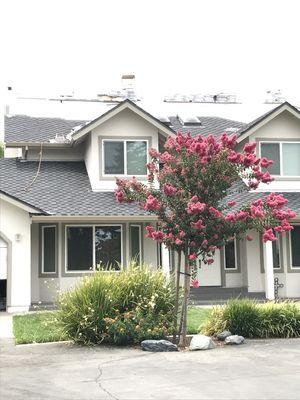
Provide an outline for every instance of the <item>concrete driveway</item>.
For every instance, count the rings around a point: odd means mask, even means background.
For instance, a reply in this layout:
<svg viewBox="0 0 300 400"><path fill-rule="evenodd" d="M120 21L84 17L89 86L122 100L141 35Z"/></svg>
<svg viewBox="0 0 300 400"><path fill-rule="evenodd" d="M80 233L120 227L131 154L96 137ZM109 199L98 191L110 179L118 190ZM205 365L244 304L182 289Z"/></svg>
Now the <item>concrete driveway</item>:
<svg viewBox="0 0 300 400"><path fill-rule="evenodd" d="M248 341L244 346L217 348L213 350L196 352L160 353L148 353L134 348L115 348L103 347L87 348L75 346L66 343L14 346L2 341L0 361L0 398L5 400L34 399L53 400L140 399L194 399L300 399L300 339Z"/></svg>

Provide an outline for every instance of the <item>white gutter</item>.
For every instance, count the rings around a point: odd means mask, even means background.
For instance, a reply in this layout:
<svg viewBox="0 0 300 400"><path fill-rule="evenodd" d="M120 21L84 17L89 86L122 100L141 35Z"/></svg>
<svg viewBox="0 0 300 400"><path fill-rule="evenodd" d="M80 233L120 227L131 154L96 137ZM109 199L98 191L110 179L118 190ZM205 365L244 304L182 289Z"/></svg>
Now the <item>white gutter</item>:
<svg viewBox="0 0 300 400"><path fill-rule="evenodd" d="M32 215L31 218L33 222L45 222L50 221L65 222L63 221L70 222L68 221L85 222L93 221L95 222L100 221L98 222L109 221L118 221L116 222L125 221L137 221L152 222L157 220L157 216L129 216L131 215L125 216L82 216L83 215L77 216L66 216L48 215L50 216L42 215Z"/></svg>

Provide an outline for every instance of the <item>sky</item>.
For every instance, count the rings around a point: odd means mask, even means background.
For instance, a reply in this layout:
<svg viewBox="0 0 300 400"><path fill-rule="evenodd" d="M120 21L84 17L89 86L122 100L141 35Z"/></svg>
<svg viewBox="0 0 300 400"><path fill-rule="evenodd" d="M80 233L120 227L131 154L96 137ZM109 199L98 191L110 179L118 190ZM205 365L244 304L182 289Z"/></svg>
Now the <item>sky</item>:
<svg viewBox="0 0 300 400"><path fill-rule="evenodd" d="M1 87L12 86L19 94L36 95L59 94L72 91L96 93L104 89L120 88L122 73L135 73L137 89L143 97L160 98L173 93L209 93L217 91L236 93L245 98L262 99L267 89L280 89L290 98L300 97L299 82L300 61L299 52L299 21L300 2L296 0L259 0L197 0L173 1L97 0L72 1L64 0L0 0L2 51L0 73Z"/></svg>

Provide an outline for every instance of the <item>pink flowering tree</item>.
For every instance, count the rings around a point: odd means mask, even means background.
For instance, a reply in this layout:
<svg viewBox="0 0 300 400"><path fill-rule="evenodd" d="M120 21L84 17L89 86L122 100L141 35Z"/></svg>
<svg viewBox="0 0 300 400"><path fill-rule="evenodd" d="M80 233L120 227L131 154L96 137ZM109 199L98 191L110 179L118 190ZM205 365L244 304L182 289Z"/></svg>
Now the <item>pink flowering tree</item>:
<svg viewBox="0 0 300 400"><path fill-rule="evenodd" d="M128 180L116 179L117 187L115 195L118 202L137 202L142 209L157 217L157 223L146 227L147 232L146 236L178 252L178 259L176 284L178 300L179 281L179 273L184 275L184 292L182 305L180 331L180 344L186 346L186 320L190 286L198 286L197 280L191 281L191 275L196 267L196 260L209 264L213 263L215 251L222 248L232 237L253 240L246 232L253 229L262 233L262 241L276 240L276 232L281 234L292 229L289 220L296 215L290 210L285 208L287 201L282 195L273 193L246 204L237 204L233 201L226 200L230 194L242 187L246 190L257 188L260 183L270 183L272 179L267 169L273 162L265 158L258 158L255 153L256 143L247 143L241 152L235 152L236 136L223 135L218 142L213 135L204 137L200 135L193 137L179 133L174 137L169 137L164 146L164 151L160 153L153 149L149 151L151 160L148 165L148 184L142 184L135 178ZM174 323L177 330L178 301L176 302ZM180 270L181 254L184 258L184 271Z"/></svg>

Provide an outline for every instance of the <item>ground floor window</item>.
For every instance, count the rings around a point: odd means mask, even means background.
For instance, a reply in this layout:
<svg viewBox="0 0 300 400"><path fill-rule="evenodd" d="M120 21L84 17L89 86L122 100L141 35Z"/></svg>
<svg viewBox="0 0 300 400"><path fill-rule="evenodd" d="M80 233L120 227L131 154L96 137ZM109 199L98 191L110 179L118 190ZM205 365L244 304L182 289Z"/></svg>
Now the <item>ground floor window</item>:
<svg viewBox="0 0 300 400"><path fill-rule="evenodd" d="M134 259L137 263L141 263L141 225L130 225L130 255L131 259Z"/></svg>
<svg viewBox="0 0 300 400"><path fill-rule="evenodd" d="M122 237L122 230L121 226L94 226L95 232L95 256L96 266L100 265L102 267L107 267L119 271L122 257L121 254L122 245L121 241Z"/></svg>
<svg viewBox="0 0 300 400"><path fill-rule="evenodd" d="M236 241L235 239L227 242L227 243L224 247L225 268L225 270L236 270L237 268L237 256L236 245Z"/></svg>
<svg viewBox="0 0 300 400"><path fill-rule="evenodd" d="M92 270L94 265L93 258L93 227L78 226L74 227L69 225L66 229L66 243L67 263L66 263L68 271L85 271Z"/></svg>
<svg viewBox="0 0 300 400"><path fill-rule="evenodd" d="M91 226L66 226L66 270L70 272L82 272L95 270L96 266L106 269L107 268L115 270L119 270L122 262L122 225L93 225Z"/></svg>
<svg viewBox="0 0 300 400"><path fill-rule="evenodd" d="M273 258L273 268L274 270L281 269L280 252L280 236L279 238L277 234L277 240L272 242Z"/></svg>
<svg viewBox="0 0 300 400"><path fill-rule="evenodd" d="M56 273L56 225L52 226L42 226L42 273L47 274L52 274Z"/></svg>
<svg viewBox="0 0 300 400"><path fill-rule="evenodd" d="M291 267L294 268L300 268L300 225L295 225L293 230L290 233L290 243L291 263Z"/></svg>

